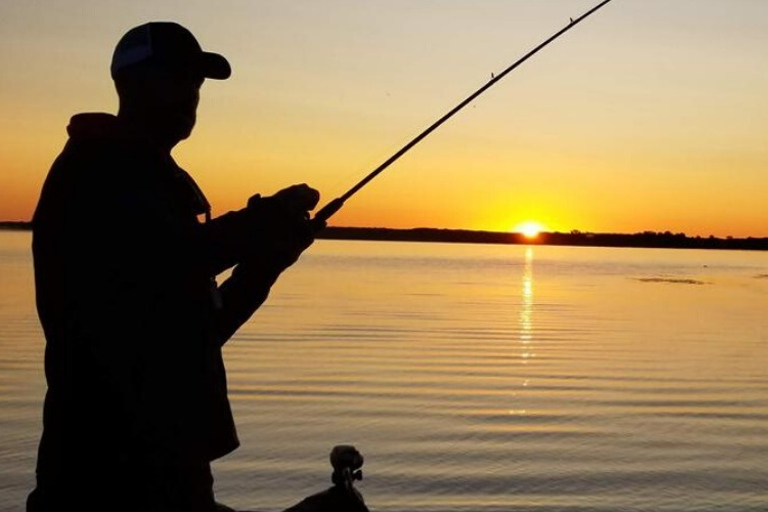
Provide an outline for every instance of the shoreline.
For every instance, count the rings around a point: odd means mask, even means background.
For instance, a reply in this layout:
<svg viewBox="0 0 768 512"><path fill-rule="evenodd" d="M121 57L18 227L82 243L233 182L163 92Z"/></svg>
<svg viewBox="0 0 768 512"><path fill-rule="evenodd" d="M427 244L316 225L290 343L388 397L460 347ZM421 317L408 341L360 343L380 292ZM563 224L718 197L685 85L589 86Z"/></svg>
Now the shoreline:
<svg viewBox="0 0 768 512"><path fill-rule="evenodd" d="M647 231L633 234L607 233L594 233L575 231L569 233L551 232L542 232L535 239L528 238L519 233L431 228L412 228L408 229L329 226L317 235L317 239L341 240L426 242L524 245L542 245L604 247L693 249L768 251L768 237L759 238L755 237L739 238L730 237L720 238L712 236L706 237L688 237L684 233L658 232ZM31 223L23 221L0 221L0 230L31 231Z"/></svg>

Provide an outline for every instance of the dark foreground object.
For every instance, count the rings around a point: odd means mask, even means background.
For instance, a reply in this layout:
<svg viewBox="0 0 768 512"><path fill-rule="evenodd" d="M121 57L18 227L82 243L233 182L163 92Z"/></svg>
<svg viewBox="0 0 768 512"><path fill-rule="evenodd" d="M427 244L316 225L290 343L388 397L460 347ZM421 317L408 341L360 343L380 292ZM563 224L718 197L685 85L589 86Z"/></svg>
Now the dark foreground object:
<svg viewBox="0 0 768 512"><path fill-rule="evenodd" d="M332 476L333 486L324 491L311 495L292 507L288 508L283 512L369 512L361 494L353 486L354 480L362 480L362 474L363 456L352 446L344 445L335 446L330 455L330 460L334 470ZM216 512L239 512L222 504L216 503Z"/></svg>
<svg viewBox="0 0 768 512"><path fill-rule="evenodd" d="M362 480L362 472L363 458L361 453L352 446L342 445L334 447L330 455L330 460L333 470L332 480L335 485L328 489L308 497L299 503L289 508L284 512L369 512L361 494L354 487L354 480Z"/></svg>

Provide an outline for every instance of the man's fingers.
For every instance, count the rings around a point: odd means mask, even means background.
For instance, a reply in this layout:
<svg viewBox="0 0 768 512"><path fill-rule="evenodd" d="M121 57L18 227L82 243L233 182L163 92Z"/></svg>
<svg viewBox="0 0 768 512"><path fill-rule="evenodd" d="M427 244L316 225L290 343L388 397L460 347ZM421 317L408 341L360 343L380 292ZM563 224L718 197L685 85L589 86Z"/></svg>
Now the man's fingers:
<svg viewBox="0 0 768 512"><path fill-rule="evenodd" d="M282 201L292 210L312 211L317 206L320 196L319 192L305 184L297 184L280 191L275 195Z"/></svg>
<svg viewBox="0 0 768 512"><path fill-rule="evenodd" d="M305 184L296 185L296 198L297 202L301 203L304 208L309 211L313 210L317 205L320 199L320 193L316 189L312 188Z"/></svg>

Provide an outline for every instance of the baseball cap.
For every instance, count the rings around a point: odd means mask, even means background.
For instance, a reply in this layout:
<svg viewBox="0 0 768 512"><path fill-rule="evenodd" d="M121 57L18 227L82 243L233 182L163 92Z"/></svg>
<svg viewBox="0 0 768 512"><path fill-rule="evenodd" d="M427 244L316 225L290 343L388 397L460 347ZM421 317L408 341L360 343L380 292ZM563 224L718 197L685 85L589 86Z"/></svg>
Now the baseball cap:
<svg viewBox="0 0 768 512"><path fill-rule="evenodd" d="M194 72L206 78L224 80L231 75L230 63L220 54L203 51L199 43L190 31L176 22L150 22L130 29L120 40L114 51L111 64L111 74L114 79L120 72L138 64L151 63L167 69Z"/></svg>

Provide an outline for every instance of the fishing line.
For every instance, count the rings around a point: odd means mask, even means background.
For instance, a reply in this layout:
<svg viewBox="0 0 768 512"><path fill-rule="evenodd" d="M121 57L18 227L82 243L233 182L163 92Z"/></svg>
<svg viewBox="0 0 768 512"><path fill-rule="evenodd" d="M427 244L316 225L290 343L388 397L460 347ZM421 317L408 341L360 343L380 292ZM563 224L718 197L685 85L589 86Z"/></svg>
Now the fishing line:
<svg viewBox="0 0 768 512"><path fill-rule="evenodd" d="M577 18L571 18L569 24L557 32L490 80L409 142L346 192L337 198L332 200L317 212L313 220L318 227L322 225L342 207L346 201L387 168L435 130L483 93L523 63L561 36L569 31L582 21L613 0L604 0Z"/></svg>

